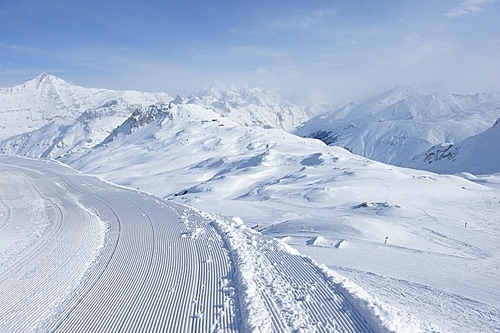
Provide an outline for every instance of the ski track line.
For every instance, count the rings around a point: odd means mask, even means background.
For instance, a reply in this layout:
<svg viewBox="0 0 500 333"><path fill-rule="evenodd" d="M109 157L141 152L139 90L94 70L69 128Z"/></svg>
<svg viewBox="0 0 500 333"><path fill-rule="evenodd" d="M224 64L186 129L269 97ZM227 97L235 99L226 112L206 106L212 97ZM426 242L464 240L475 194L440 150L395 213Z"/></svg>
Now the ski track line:
<svg viewBox="0 0 500 333"><path fill-rule="evenodd" d="M131 323L147 323L146 319L138 320L136 316L147 313L148 307L132 312L135 308L134 304L139 300L139 295L151 270L152 257L154 253L153 248L154 243L150 220L143 210L137 208L133 214L128 206L127 217L117 212L123 228L120 241L123 247L118 249L118 254L106 273L104 277L107 281L99 281L103 293L109 293L108 302L104 301L101 293L94 293L88 298L95 298L93 303L102 305L104 302L107 308L115 310L104 313L105 318L94 318L93 326L87 326L85 331L98 331L102 330L117 331L132 331ZM86 322L76 310L73 316L75 324L59 331L71 331L72 327L76 329ZM120 289L107 290L107 284L120 286ZM122 270L128 272L126 279L119 276ZM115 200L121 202L123 198L115 196ZM91 314L87 320L91 321L95 314ZM141 228L144 224L148 223L149 227ZM133 321L127 316L132 313ZM79 308L88 309L87 305ZM119 207L116 203L110 206ZM150 304L155 305L152 298ZM109 194L106 201L110 202ZM139 330L136 326L134 330ZM64 324L68 326L69 322Z"/></svg>
<svg viewBox="0 0 500 333"><path fill-rule="evenodd" d="M1 195L0 197L0 212L2 213L0 221L0 231L7 225L10 219L11 214L11 210L10 209L2 199ZM4 172L4 170L0 170L0 171Z"/></svg>
<svg viewBox="0 0 500 333"><path fill-rule="evenodd" d="M109 267L111 259L114 257L121 234L121 228L120 221L117 214L112 207L107 204L96 196L89 194L84 195L81 191L82 196L80 199L83 203L92 207L100 213L101 218L108 222L108 231L106 245L99 259L94 267L90 271L86 282L82 287L77 289L74 295L69 301L66 306L61 312L59 316L60 319L51 325L48 330L52 331L58 328L75 308L80 305L82 299L90 299L87 297L92 289L95 294L97 289L93 289L96 284L101 278L103 274ZM101 306L97 299L91 299L89 303L96 307ZM72 186L65 180L61 177L62 180L76 191L79 191ZM88 326L82 326L82 331L88 331ZM108 315L104 314L106 318L110 318L111 312Z"/></svg>
<svg viewBox="0 0 500 333"><path fill-rule="evenodd" d="M205 217L211 220L224 238L235 257L234 262L241 262L245 265L247 257L254 258L247 267L235 267L242 270L237 273L244 278L246 286L257 285L258 295L248 294L246 303L264 307L270 317L270 327L263 326L255 327L259 319L251 316L261 316L263 312L257 313L247 312L245 319L249 328L261 332L378 332L378 328L371 327L369 321L364 318L365 312L349 302L342 290L338 290L334 283L328 280L316 265L312 264L307 258L291 252L285 246L277 240L260 234L243 226L237 226L227 218L213 214L206 213ZM252 270L250 275L248 269Z"/></svg>
<svg viewBox="0 0 500 333"><path fill-rule="evenodd" d="M185 226L191 230L191 236L203 242L197 242L198 260L205 264L198 273L202 281L198 286L195 296L193 300L194 306L192 314L193 318L213 317L218 319L211 322L200 322L199 320L193 320L192 324L191 331L199 331L210 332L227 327L237 327L233 321L235 317L232 301L224 285L224 281L230 280L234 280L232 272L225 269L223 263L229 260L229 258L226 250L220 251L213 251L217 248L221 248L224 244L222 239L209 223L197 213L182 206L182 211L178 211ZM210 305L210 299L216 299L214 307ZM222 279L215 280L215 277L222 276ZM199 325L205 323L205 326Z"/></svg>
<svg viewBox="0 0 500 333"><path fill-rule="evenodd" d="M44 196L38 191L29 178L21 173L9 169L10 173L18 175L27 180L29 188L34 192L53 208L56 216L53 217L54 222L50 225L48 230L45 230L39 239L33 244L28 244L21 252L16 255L16 260L9 264L5 264L1 269L5 272L0 272L0 283L6 280L8 276L12 275L14 273L29 261L35 259L38 253L50 242L54 240L60 231L64 217L63 211L60 206L55 203L55 202ZM22 184L17 184L18 186L22 186ZM11 209L8 210L12 213ZM20 189L20 193L22 193Z"/></svg>
<svg viewBox="0 0 500 333"><path fill-rule="evenodd" d="M73 274L59 274L59 281L51 278L57 272L70 272L80 265L79 261L86 260L89 252L87 243L90 243L91 225L91 220L82 210L62 209L61 207L71 207L71 201L62 197L60 207L41 193L31 180L30 183L31 193L36 193L43 198L52 202L59 208L61 216L42 240L29 248L14 266L9 268L10 282L4 274L1 282L8 288L3 297L0 328L4 331L28 331L33 329L33 324L46 314L47 299L47 288L54 295L65 296L68 292L68 287L75 283ZM49 302L58 300L52 296ZM84 223L72 223L79 220ZM41 182L38 186L44 185Z"/></svg>
<svg viewBox="0 0 500 333"><path fill-rule="evenodd" d="M314 314L317 319L316 323L318 332L328 332L333 328L338 329L342 329L348 332L366 332L370 331L366 322L353 306L348 303L344 296L340 293L331 293L335 291L335 287L324 282L324 277L318 274L315 267L311 265L303 258L294 256L284 251L278 251L273 248L278 245L273 241L270 243L261 243L262 251L270 263L280 272L282 278L292 287L291 290L296 300L301 301L306 308L306 312L310 314ZM307 277L310 279L303 279Z"/></svg>
<svg viewBox="0 0 500 333"><path fill-rule="evenodd" d="M25 322L13 321L5 332L27 332L34 329L45 332L238 332L242 331L263 332L377 332L378 328L370 327L374 319L365 318L366 313L349 302L349 296L321 273L320 269L306 258L292 252L278 240L263 235L243 226L235 227L234 220L198 211L189 207L155 198L146 194L105 184L96 178L79 174L54 163L11 158L25 176L32 179L33 189L41 188L37 192L61 210L60 231L44 245L55 251L49 259L55 262L62 261L31 282L36 290L49 290L59 297L56 308L40 297L32 304L18 303L29 319ZM69 259L89 256L90 250L84 246L87 234L93 234L91 212L95 213L108 227L104 246L84 275L70 291L65 287L74 275L63 270L65 260L72 264L65 269L82 268ZM39 319L37 309L52 306L50 316ZM39 260L29 255L27 261L19 266L20 273L29 262ZM242 293L245 286L253 288L248 294ZM80 209L68 209L78 204Z"/></svg>
<svg viewBox="0 0 500 333"><path fill-rule="evenodd" d="M43 168L44 163L38 162L37 177L59 178L65 185L61 187L78 197L79 202L97 212L100 217L108 223L108 229L106 243L97 261L86 273L84 282L73 290L69 299L61 300L61 304L51 320L38 326L39 330L50 332L233 332L239 331L238 322L235 318L234 295L230 292L226 282L233 280L233 269L222 239L205 219L191 211L185 217L185 208L176 204L160 201L149 196L132 191L106 185L94 178L75 174L71 176L54 174L53 165ZM17 323L12 331L17 331L22 324ZM23 172L29 173L30 166L27 161L28 167ZM78 221L79 217L70 217ZM64 222L71 219L64 217Z"/></svg>

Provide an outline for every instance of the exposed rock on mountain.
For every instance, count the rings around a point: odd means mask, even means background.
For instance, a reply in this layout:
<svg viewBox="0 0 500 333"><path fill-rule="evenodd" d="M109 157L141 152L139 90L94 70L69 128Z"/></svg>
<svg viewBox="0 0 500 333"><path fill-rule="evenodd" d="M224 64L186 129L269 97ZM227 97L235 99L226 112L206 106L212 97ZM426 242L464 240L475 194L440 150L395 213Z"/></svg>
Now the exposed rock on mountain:
<svg viewBox="0 0 500 333"><path fill-rule="evenodd" d="M163 93L151 94L128 91L123 92L100 89L88 89L71 85L55 76L43 74L33 80L28 81L22 86L4 89L0 101L12 99L17 93L34 96L32 103L27 103L22 107L13 108L5 107L0 116L5 118L4 123L17 127L15 131L3 131L17 134L0 143L0 152L35 157L44 157L57 158L114 141L116 137L130 134L137 129L150 123L159 117L186 117L192 122L206 123L211 122L221 126L229 124L267 129L281 129L292 131L310 117L309 112L262 88L248 88L240 86L233 86L227 89L220 86L214 86L191 95L186 98L178 96L174 99ZM34 115L31 120L25 121L23 113ZM12 119L11 114L17 114L18 118ZM0 105L12 105L6 102Z"/></svg>
<svg viewBox="0 0 500 333"><path fill-rule="evenodd" d="M318 138L329 145L337 145L345 148L356 154L387 163L399 165L437 144L454 143L486 130L500 115L500 93L496 92L482 94L468 95L436 93L428 95L422 94L408 87L398 86L373 98L357 103L352 103L341 108L313 118L298 129L297 133L301 136Z"/></svg>
<svg viewBox="0 0 500 333"><path fill-rule="evenodd" d="M139 105L146 106L162 101L168 101L173 98L164 93L144 93L136 91L119 91L103 89L90 89L73 85L53 75L43 73L36 77L18 86L7 88L0 88L0 140L19 134L38 129L54 120L73 121L79 117L89 119L94 116L112 116L116 115L128 117L127 112Z"/></svg>
<svg viewBox="0 0 500 333"><path fill-rule="evenodd" d="M498 119L493 126L484 132L465 139L455 144L441 145L434 146L425 152L418 155L405 164L405 166L418 169L422 169L439 173L448 173L469 172L475 174L488 174L500 172L500 119Z"/></svg>

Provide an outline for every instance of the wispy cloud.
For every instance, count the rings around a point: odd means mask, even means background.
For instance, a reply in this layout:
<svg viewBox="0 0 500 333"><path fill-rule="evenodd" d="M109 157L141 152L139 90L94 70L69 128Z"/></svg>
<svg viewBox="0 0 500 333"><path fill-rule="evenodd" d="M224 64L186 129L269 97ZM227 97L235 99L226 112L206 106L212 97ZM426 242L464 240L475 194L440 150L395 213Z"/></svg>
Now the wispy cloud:
<svg viewBox="0 0 500 333"><path fill-rule="evenodd" d="M443 15L452 19L457 18L462 16L466 16L482 12L489 9L491 7L487 6L497 1L498 0L467 0L460 3L459 7L451 11L443 14Z"/></svg>
<svg viewBox="0 0 500 333"><path fill-rule="evenodd" d="M310 9L288 8L279 15L261 18L255 20L256 22L249 26L240 26L229 29L229 32L235 35L267 36L271 34L274 36L285 33L306 33L318 31L324 28L324 24L329 22L333 16L337 15L337 10L333 8Z"/></svg>
<svg viewBox="0 0 500 333"><path fill-rule="evenodd" d="M288 18L267 23L263 24L270 30L287 31L305 31L309 30L318 25L326 19L337 13L336 10L330 8L326 9L319 10L315 10L311 12L307 12L303 10L293 10Z"/></svg>
<svg viewBox="0 0 500 333"><path fill-rule="evenodd" d="M0 42L0 48L6 49L14 51L27 52L31 52L38 51L34 48L22 45L8 44L7 44Z"/></svg>
<svg viewBox="0 0 500 333"><path fill-rule="evenodd" d="M265 87L293 100L331 101L348 102L374 94L397 84L406 84L425 87L427 92L440 91L472 92L498 90L500 37L500 23L497 16L500 0L390 1L375 2L368 0L337 2L326 0L304 2L300 0L280 1L237 1L227 8L214 9L206 23L200 20L212 6L193 6L181 1L168 1L166 5L147 11L156 24L144 25L136 13L139 9L111 0L117 7L102 4L97 12L95 2L76 4L61 0L45 0L42 6L38 0L20 0L5 8L0 0L0 31L10 31L0 37L0 85L8 86L44 71L53 73L79 85L90 87L152 91L162 90L170 94L186 95L214 82L223 84L240 83ZM163 20L166 12L180 13L175 21ZM132 26L122 25L130 19Z"/></svg>

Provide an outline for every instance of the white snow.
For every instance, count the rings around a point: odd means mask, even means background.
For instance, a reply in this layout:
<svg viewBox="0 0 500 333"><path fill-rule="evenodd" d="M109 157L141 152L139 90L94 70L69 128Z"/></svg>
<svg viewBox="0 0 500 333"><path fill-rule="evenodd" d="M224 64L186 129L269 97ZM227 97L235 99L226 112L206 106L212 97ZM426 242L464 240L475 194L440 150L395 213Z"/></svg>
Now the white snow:
<svg viewBox="0 0 500 333"><path fill-rule="evenodd" d="M12 136L23 134L40 128L51 123L51 128L42 131L47 142L50 136L51 142L62 136L68 131L70 139L76 136L82 141L91 140L101 140L112 130L127 118L135 109L162 101L167 102L173 99L165 93L146 93L134 91L118 91L103 89L89 89L70 84L59 78L49 74L43 73L41 75L18 86L7 88L0 88L0 105L3 109L0 113L0 140L6 139ZM77 131L86 130L87 137L77 136ZM31 145L37 144L34 139ZM65 142L67 146L73 142ZM102 138L102 132L106 132ZM58 130L57 134L52 133ZM47 145L46 149L51 146Z"/></svg>
<svg viewBox="0 0 500 333"><path fill-rule="evenodd" d="M454 176L442 176L422 171L397 168L368 160L336 147L329 147L316 140L302 139L282 131L242 127L228 121L225 127L186 121L191 118L186 116L173 121L157 120L135 132L118 138L105 147L82 155L74 155L65 161L83 172L97 174L111 181L137 188L208 211L241 217L247 225L278 238L286 238L286 242L304 254L357 282L374 296L378 296L391 306L412 314L429 324L421 331L432 331L435 326L455 332L467 332L477 326L489 332L499 326L497 280L499 247L497 243L500 197L496 187ZM195 106L184 106L181 112L187 115L203 111ZM408 289L412 295L420 289L422 297L405 296ZM471 315L463 316L466 308L471 308ZM315 244L309 240L322 236Z"/></svg>
<svg viewBox="0 0 500 333"><path fill-rule="evenodd" d="M341 146L352 152L381 162L406 166L418 167L422 165L408 164L410 159L436 145L447 143L456 143L466 138L480 133L491 127L500 116L500 92L496 92L468 95L445 93L422 94L409 87L397 86L390 90L374 97L321 114L302 125L296 132L302 136L319 138L328 144Z"/></svg>
<svg viewBox="0 0 500 333"><path fill-rule="evenodd" d="M20 180L7 177L0 194L11 213L1 229L2 236L9 236L3 231L11 226L30 229L22 224L34 218L22 214L22 207L41 198L53 204L39 210L41 214L50 214L52 208L60 212L50 229L38 239L28 244L18 244L18 251L1 266L0 287L2 298L0 308L2 332L33 331L67 332L82 331L88 332L121 331L146 332L181 331L202 332L210 331L293 332L390 332L389 324L397 329L403 328L369 312L366 308L383 308L376 299L368 298L359 287L352 293L339 287L348 285L347 280L340 282L334 280L309 259L303 257L278 240L261 234L245 226L242 220L200 212L184 206L160 200L152 196L106 184L93 177L85 176L55 163L1 156L0 163L2 174L16 175L31 185L19 192L26 202L14 197L13 185ZM405 328L416 325L407 321Z"/></svg>
<svg viewBox="0 0 500 333"><path fill-rule="evenodd" d="M405 164L416 168L442 173L454 173L467 172L477 174L491 174L500 172L500 145L497 144L500 142L500 117L492 127L485 131L476 135L467 138L454 144L446 145L440 145L432 147L424 153L418 155Z"/></svg>
<svg viewBox="0 0 500 333"><path fill-rule="evenodd" d="M2 300L0 307L0 332L39 331L45 324L53 321L59 314L60 309L74 292L78 285L86 283L89 270L99 259L105 242L107 228L105 223L91 210L81 205L74 194L65 194L63 182L57 179L47 182L39 172L8 166L2 163L0 167L1 179L0 201L2 205L2 222L0 226L0 292Z"/></svg>
<svg viewBox="0 0 500 333"><path fill-rule="evenodd" d="M492 332L500 330L500 243L500 174L477 175L473 172L445 175L383 164L313 139L304 139L287 132L272 116L275 104L260 95L256 103L248 92L235 89L227 93L214 88L212 92L140 109L113 132L99 146L80 149L73 141L63 153L51 148L46 156L56 158L80 171L142 192L111 186L53 163L9 160L8 175L22 163L28 177L51 174L42 188L54 190L50 182L60 183L59 172L74 189L64 186L60 194L73 204L75 214L91 208L94 216L107 223L108 232L96 227L94 236L107 234L104 248L87 252L95 264L81 268L80 282L69 283L68 290L95 290L87 303L77 301L78 291L60 295L61 304L79 304L70 320L65 320L68 307L57 306L52 320L39 322L50 330L70 331L74 327L107 328L158 331L165 325L176 323L180 332L192 324L191 331L313 331L438 332ZM443 103L442 107L428 111L442 120L431 124L422 121L409 132L423 124L440 140L446 140L450 115L468 115L452 132L470 122L463 136L474 135L491 127L486 119L499 111L495 93L478 95L421 96L407 88L399 87L367 104L379 103L380 115L389 112L394 125L404 122L402 110ZM130 283L118 292L120 305L103 300L89 282L89 272L104 272L103 286L120 277L118 260L110 271L100 264L117 235L123 235L123 258L138 250L152 263L159 262L144 274L144 263L132 255L139 268L131 277L144 283ZM31 133L32 141L19 137L1 142L4 153L41 157L46 150L35 145L46 135L58 131L45 129ZM22 225L18 238L23 241L2 257L10 261L23 249L38 243L31 231L43 235L47 227L43 220L33 220L33 230ZM21 207L27 203L2 200L13 195L6 177L5 186L0 187L0 222L9 220L14 207ZM165 287L157 284L159 270L168 263L180 270L176 278L187 283L181 291L176 283ZM157 305L147 301L156 292L168 309L183 308L183 313L157 321L151 320ZM90 320L84 312L91 301L108 308L119 307L119 311L111 317L104 312L95 320ZM31 194L24 198L34 202L23 214L37 214L36 209L43 211L43 198ZM269 106L267 114L254 123L246 107L254 113L259 109L249 105ZM167 260L150 249L160 247L168 254L166 244L180 253ZM477 165L494 165L495 161L485 158L488 149L474 157ZM125 303L127 289L135 295L144 295L144 301ZM475 140L487 148L492 131ZM352 105L345 108L345 117L352 109L361 118L364 111ZM127 306L135 309L133 318L126 320ZM409 158L415 152L398 146L399 150ZM117 229L118 225L132 227L133 234ZM176 295L188 293L186 298L168 298ZM154 287L145 293L142 287L150 284ZM197 291L205 295L203 306ZM388 126L385 133L395 135ZM471 149L474 145L456 144ZM488 112L477 111L483 105Z"/></svg>

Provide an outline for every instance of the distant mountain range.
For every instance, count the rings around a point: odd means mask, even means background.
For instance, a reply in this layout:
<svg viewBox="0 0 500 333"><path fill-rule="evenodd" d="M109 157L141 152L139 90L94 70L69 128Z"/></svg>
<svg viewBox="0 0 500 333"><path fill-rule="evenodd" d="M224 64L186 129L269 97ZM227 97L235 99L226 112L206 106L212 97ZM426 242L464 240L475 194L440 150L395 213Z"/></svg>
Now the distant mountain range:
<svg viewBox="0 0 500 333"><path fill-rule="evenodd" d="M440 93L426 95L404 86L399 86L372 98L356 103L351 103L341 108L318 116L303 124L296 132L300 136L320 139L329 145L337 145L343 147L356 154L386 163L403 166L417 166L415 156L423 153L435 145L452 144L478 134L490 128L500 116L500 93L495 92L471 95ZM428 169L428 163L418 163L419 168Z"/></svg>
<svg viewBox="0 0 500 333"><path fill-rule="evenodd" d="M0 88L0 140L19 134L39 129L54 120L73 121L80 117L87 118L97 115L101 117L114 116L127 118L130 114L130 110L162 101L167 101L173 99L165 93L145 93L134 91L117 91L105 89L91 89L73 85L53 75L43 73L33 79L27 81L21 85L9 88ZM88 115L82 115L85 111Z"/></svg>
<svg viewBox="0 0 500 333"><path fill-rule="evenodd" d="M184 125L191 123L285 131L304 137L317 138L329 145L337 145L359 155L389 164L446 173L465 171L479 173L500 172L500 164L495 160L477 157L491 155L499 149L498 140L494 141L498 125L492 126L500 117L500 92L468 95L442 93L422 94L409 87L399 86L372 98L349 104L313 117L308 108L302 108L265 89L240 86L213 86L188 96L173 98L164 93L145 93L134 91L117 91L102 89L89 89L72 85L57 77L44 73L18 87L0 88L0 152L5 154L66 159L77 152L79 156L92 148L101 149L119 137L124 137L151 123L178 128L181 118ZM198 135L202 137L206 127L200 127ZM235 135L245 136L247 132L238 130ZM150 138L154 141L154 132L148 131ZM189 125L184 131L193 130Z"/></svg>
<svg viewBox="0 0 500 333"><path fill-rule="evenodd" d="M92 148L102 143L114 131L124 123L135 121L135 117L143 122L148 120L145 115L156 109L153 105L162 104L159 109L168 109L175 105L198 106L204 115L200 121L209 121L222 117L233 121L243 126L267 128L278 128L289 131L293 130L311 116L307 111L264 89L236 86L226 89L221 86L214 86L187 97L177 96L175 99L164 93L144 93L133 91L117 91L101 89L88 89L72 85L57 77L44 73L20 86L0 89L0 120L3 125L0 129L0 139L4 139L0 146L0 152L4 154L12 154L35 157L57 158L83 150Z"/></svg>
<svg viewBox="0 0 500 333"><path fill-rule="evenodd" d="M500 172L500 118L493 126L484 132L474 135L454 144L442 145L437 145L432 147L425 152L418 155L409 160L405 165L411 168L418 169L423 169L439 173L450 173L469 172L475 174L488 174Z"/></svg>

